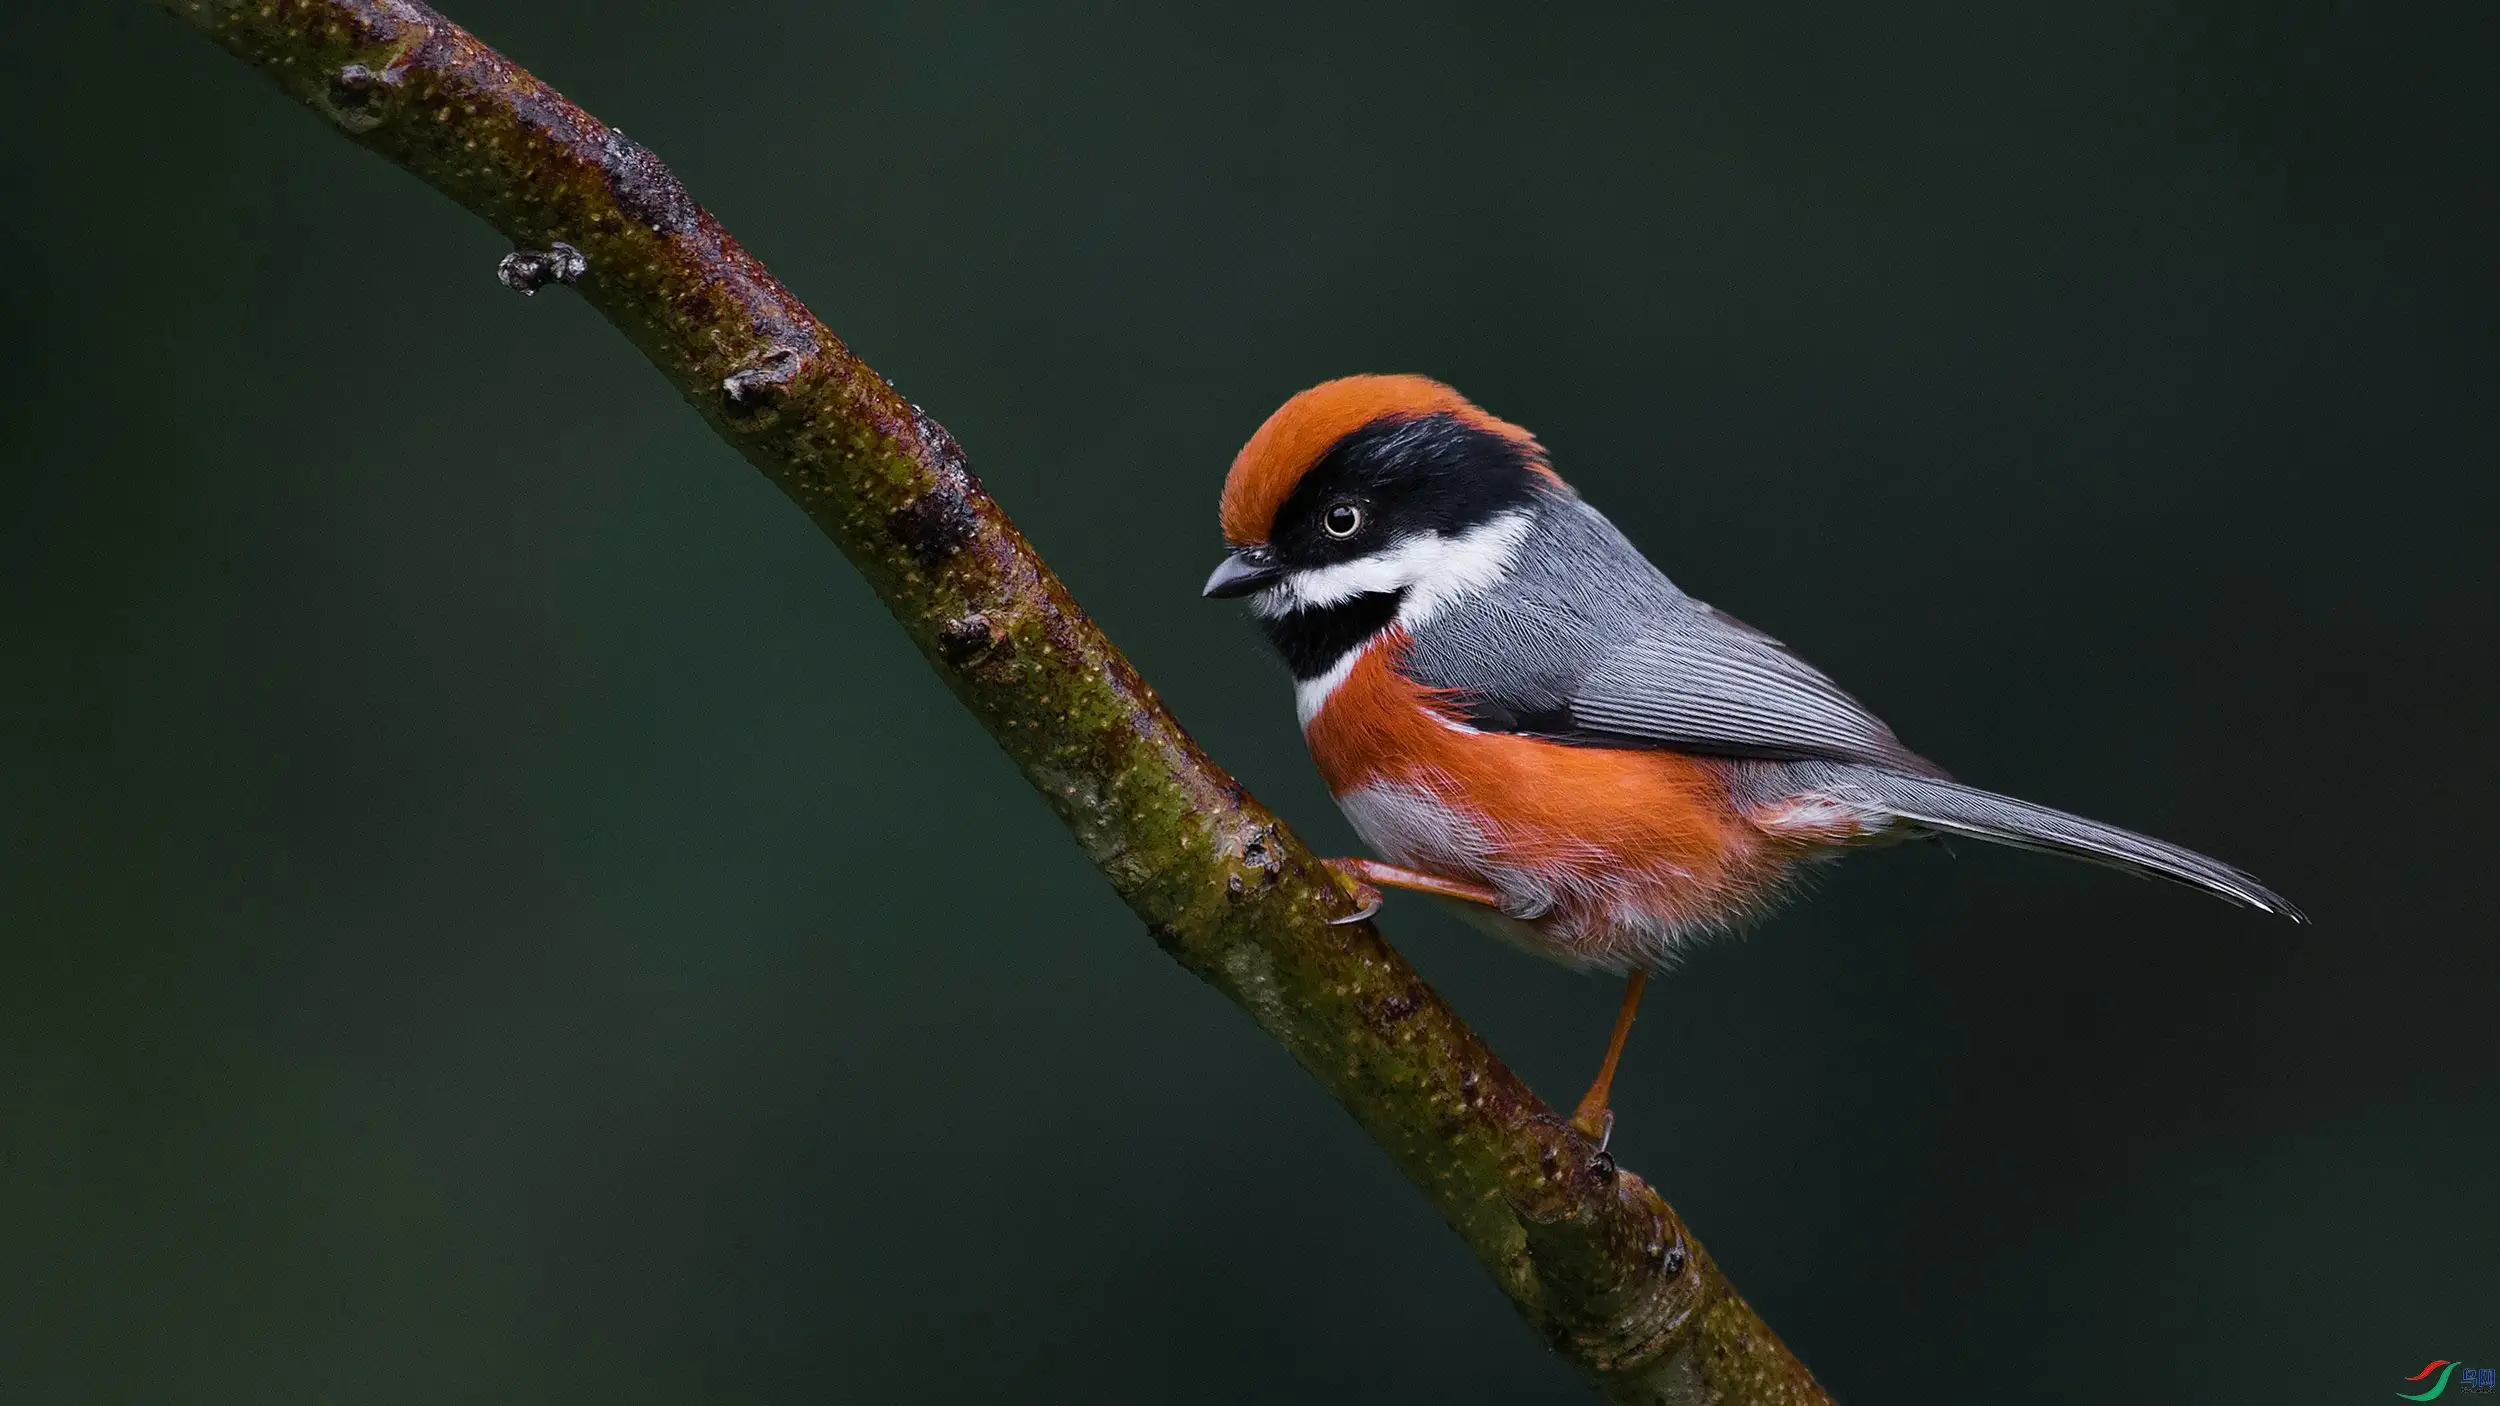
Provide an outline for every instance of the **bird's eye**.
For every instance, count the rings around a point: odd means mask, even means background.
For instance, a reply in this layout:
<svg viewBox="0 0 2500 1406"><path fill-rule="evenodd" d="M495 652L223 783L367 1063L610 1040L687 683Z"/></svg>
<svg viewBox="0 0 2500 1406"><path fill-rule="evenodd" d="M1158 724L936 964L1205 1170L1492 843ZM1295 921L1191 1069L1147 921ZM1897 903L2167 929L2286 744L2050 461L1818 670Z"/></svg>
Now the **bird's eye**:
<svg viewBox="0 0 2500 1406"><path fill-rule="evenodd" d="M1350 503L1338 503L1327 510L1323 520L1323 528L1331 536L1339 539L1350 537L1360 529L1363 523L1363 514L1359 507Z"/></svg>

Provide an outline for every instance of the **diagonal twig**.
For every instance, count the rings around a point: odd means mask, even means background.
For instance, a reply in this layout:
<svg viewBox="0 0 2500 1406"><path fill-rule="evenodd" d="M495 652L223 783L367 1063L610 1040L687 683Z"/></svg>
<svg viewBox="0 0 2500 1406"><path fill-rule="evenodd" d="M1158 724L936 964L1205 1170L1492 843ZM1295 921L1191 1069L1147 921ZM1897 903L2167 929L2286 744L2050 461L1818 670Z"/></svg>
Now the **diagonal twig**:
<svg viewBox="0 0 2500 1406"><path fill-rule="evenodd" d="M624 333L730 445L775 481L849 557L941 675L1043 795L1164 951L1233 1000L1346 1108L1446 1218L1545 1341L1619 1402L1823 1403L1829 1398L1737 1293L1656 1191L1572 1131L1496 1058L1369 924L1330 926L1351 905L1304 846L1189 738L980 486L951 435L858 358L703 209L660 161L428 7L405 0L157 0L315 109L350 138L419 176L515 241L499 276L520 291L568 283Z"/></svg>

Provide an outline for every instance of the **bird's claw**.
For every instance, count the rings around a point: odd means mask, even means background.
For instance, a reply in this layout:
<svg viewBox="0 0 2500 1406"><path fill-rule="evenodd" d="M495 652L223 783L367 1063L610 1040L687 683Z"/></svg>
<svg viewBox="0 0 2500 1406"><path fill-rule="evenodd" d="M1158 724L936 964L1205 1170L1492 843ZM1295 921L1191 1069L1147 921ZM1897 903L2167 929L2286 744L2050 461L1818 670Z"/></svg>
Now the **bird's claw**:
<svg viewBox="0 0 2500 1406"><path fill-rule="evenodd" d="M1350 914L1328 920L1331 925L1352 925L1366 922L1379 912L1385 900L1379 888L1354 874L1338 861L1328 860L1325 865L1336 877L1357 905L1356 910Z"/></svg>

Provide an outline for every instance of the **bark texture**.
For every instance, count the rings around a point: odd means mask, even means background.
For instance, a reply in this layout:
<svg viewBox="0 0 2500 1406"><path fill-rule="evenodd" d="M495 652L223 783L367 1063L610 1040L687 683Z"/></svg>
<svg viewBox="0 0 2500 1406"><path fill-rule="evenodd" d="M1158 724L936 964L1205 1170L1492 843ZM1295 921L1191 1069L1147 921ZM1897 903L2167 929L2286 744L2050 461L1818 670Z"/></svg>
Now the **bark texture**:
<svg viewBox="0 0 2500 1406"><path fill-rule="evenodd" d="M1330 926L1352 904L1302 844L1192 741L980 486L951 435L862 361L725 231L651 151L603 124L437 12L407 0L158 0L160 6L260 70L355 142L411 172L501 231L516 247L497 273L518 291L570 284L632 341L726 441L785 490L857 567L930 662L1042 794L1162 949L1235 1002L1346 1108L1443 1215L1543 1339L1619 1402L1823 1403L1829 1398L1731 1286L1659 1194L1564 1125L1420 979L1370 925Z"/></svg>

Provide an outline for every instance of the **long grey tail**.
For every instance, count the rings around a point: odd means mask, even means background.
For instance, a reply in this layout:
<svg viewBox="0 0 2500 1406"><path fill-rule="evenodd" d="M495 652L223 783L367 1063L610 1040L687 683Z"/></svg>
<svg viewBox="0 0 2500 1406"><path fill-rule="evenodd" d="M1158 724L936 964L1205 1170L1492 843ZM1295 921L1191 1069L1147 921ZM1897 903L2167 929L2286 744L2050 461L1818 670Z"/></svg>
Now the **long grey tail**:
<svg viewBox="0 0 2500 1406"><path fill-rule="evenodd" d="M2248 874L2226 864L2160 840L2020 800L1942 780L1862 767L1852 768L1849 780L1882 810L1931 830L2080 859L2140 875L2162 878L2205 890L2232 902L2306 923L2306 915Z"/></svg>

